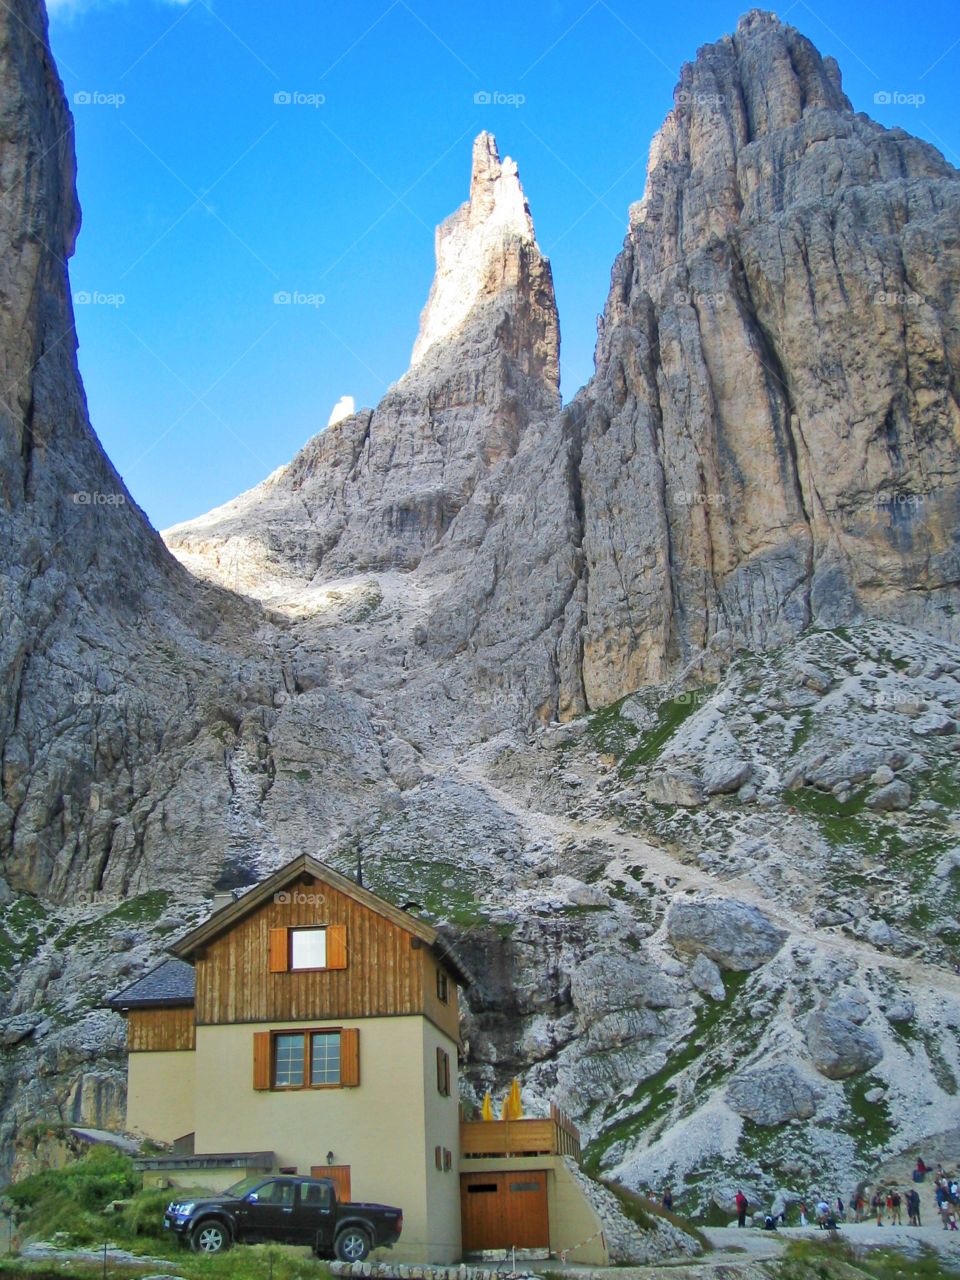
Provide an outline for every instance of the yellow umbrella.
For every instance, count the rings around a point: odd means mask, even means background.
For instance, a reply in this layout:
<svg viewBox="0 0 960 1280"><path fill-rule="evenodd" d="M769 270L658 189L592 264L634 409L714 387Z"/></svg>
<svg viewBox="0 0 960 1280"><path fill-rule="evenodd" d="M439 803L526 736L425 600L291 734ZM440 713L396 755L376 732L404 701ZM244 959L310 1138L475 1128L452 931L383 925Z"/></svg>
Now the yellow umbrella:
<svg viewBox="0 0 960 1280"><path fill-rule="evenodd" d="M481 1116L482 1120L490 1120L494 1119L491 1095L488 1091L484 1096L481 1108Z"/></svg>
<svg viewBox="0 0 960 1280"><path fill-rule="evenodd" d="M503 1119L514 1120L523 1118L523 1112L519 1082L515 1077L511 1084L510 1089L504 1101Z"/></svg>

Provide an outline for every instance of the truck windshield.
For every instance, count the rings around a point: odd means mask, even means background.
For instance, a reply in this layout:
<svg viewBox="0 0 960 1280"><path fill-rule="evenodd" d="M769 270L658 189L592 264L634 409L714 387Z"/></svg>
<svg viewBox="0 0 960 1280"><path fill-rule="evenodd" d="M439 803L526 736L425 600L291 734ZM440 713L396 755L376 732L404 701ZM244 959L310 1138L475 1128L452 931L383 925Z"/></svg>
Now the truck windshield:
<svg viewBox="0 0 960 1280"><path fill-rule="evenodd" d="M227 1188L223 1194L231 1197L240 1199L247 1195L250 1191L263 1184L264 1180L262 1176L258 1177L249 1177L238 1182Z"/></svg>

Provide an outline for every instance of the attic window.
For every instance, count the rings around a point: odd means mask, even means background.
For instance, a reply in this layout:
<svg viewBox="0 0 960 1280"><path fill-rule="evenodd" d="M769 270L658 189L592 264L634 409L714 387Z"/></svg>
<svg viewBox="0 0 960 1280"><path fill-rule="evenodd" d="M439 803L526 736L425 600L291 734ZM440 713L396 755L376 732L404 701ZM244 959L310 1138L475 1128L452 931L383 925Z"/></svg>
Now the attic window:
<svg viewBox="0 0 960 1280"><path fill-rule="evenodd" d="M325 928L291 929L291 953L290 966L291 970L314 969L322 969L327 967L327 932Z"/></svg>

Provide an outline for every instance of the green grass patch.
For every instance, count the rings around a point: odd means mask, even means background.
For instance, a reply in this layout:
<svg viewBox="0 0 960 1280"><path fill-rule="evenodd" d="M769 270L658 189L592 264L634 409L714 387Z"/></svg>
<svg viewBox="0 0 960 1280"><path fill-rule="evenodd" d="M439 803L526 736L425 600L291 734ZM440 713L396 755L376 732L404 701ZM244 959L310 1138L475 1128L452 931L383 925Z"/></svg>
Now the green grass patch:
<svg viewBox="0 0 960 1280"><path fill-rule="evenodd" d="M171 900L171 894L165 890L152 890L127 900L108 912L95 918L81 921L67 927L55 940L54 947L60 951L80 945L85 941L105 938L113 926L145 924L155 922L165 911Z"/></svg>
<svg viewBox="0 0 960 1280"><path fill-rule="evenodd" d="M713 1247L700 1229L682 1216L667 1210L660 1205L614 1181L601 1179L601 1183L616 1197L625 1216L636 1225L645 1231L653 1228L655 1218L662 1218L692 1237L699 1243L705 1254L711 1252Z"/></svg>

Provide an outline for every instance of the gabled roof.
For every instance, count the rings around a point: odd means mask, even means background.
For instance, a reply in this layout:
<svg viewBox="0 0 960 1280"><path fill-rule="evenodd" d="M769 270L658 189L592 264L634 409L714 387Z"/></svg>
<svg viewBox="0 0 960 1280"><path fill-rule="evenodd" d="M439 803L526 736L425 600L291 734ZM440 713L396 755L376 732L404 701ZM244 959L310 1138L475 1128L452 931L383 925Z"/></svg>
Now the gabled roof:
<svg viewBox="0 0 960 1280"><path fill-rule="evenodd" d="M191 961L202 949L272 898L280 890L304 876L310 876L355 901L421 940L463 986L470 985L471 979L447 942L433 926L392 904L308 854L301 854L241 897L216 911L202 924L180 939L168 949L182 961Z"/></svg>
<svg viewBox="0 0 960 1280"><path fill-rule="evenodd" d="M107 1000L108 1006L120 1010L139 1007L187 1006L193 1004L195 991L195 972L192 966L179 959L169 959L162 962L142 977Z"/></svg>

